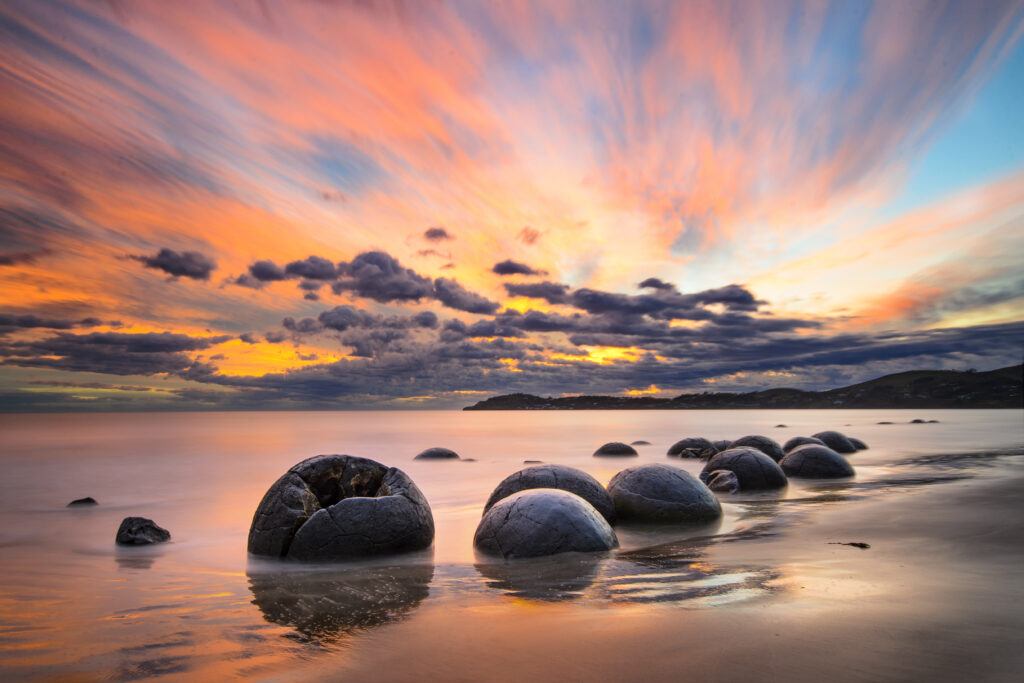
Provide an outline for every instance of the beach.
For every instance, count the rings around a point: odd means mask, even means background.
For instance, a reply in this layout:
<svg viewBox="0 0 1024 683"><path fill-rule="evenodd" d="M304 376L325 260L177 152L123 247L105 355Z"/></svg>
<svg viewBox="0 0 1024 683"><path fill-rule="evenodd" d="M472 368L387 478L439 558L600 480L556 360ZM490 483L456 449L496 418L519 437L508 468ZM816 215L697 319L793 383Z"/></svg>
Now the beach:
<svg viewBox="0 0 1024 683"><path fill-rule="evenodd" d="M1024 652L1015 646L1024 625L1024 504L1024 422L1020 411L791 410L787 411L413 412L209 413L0 416L0 450L5 474L0 485L0 667L9 680L220 680L231 678L262 680L678 680L685 676L716 680L1011 680L1024 664ZM760 433L779 440L836 428L871 446L848 457L858 473L849 481L792 480L783 492L722 495L723 519L710 525L616 526L620 547L612 552L503 563L474 553L472 537L488 495L501 479L533 459L579 467L605 484L619 469L657 461L698 473L701 462L666 458L667 446L686 435L720 439ZM435 545L426 551L370 561L309 566L250 558L245 539L254 509L267 487L293 463L320 452L368 456L408 472L429 500L436 524ZM144 548L117 548L112 541L121 517L148 516L173 533L171 543ZM635 458L593 458L591 452L606 441L650 440ZM416 462L412 456L430 446L447 446L475 462ZM65 509L66 502L87 495L100 503L91 509ZM938 419L937 424L909 424L914 419Z"/></svg>

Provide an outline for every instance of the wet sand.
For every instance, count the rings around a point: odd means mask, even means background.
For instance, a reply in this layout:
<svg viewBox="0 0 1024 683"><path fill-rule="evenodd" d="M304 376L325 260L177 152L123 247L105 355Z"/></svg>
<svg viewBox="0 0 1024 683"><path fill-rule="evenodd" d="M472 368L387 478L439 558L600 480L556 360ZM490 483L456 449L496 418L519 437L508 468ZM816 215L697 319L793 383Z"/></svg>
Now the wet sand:
<svg viewBox="0 0 1024 683"><path fill-rule="evenodd" d="M196 460L191 474L148 511L178 534L164 547L118 550L110 546L111 524L141 505L93 487L101 507L78 511L39 508L30 486L5 490L0 581L0 662L5 680L220 680L239 677L260 680L644 680L880 680L1011 681L1024 666L1024 624L1024 453L1019 412L947 418L930 432L870 425L878 416L845 413L825 426L857 422L845 431L868 439L873 449L850 456L858 476L849 482L794 482L784 493L722 496L725 517L717 524L672 529L619 526L619 551L496 564L464 547L498 473L519 468L522 455L478 452L480 463L451 463L413 473L431 500L438 523L438 542L431 551L375 562L300 568L244 557L244 529L272 465L251 449L265 434L246 436L246 462L228 450L216 460ZM670 436L696 430L665 421L673 416L649 416L641 434L656 444L638 460L675 463L662 455ZM580 466L610 467L572 454L589 452L572 442L547 459ZM773 423L821 422L821 414L762 417ZM43 459L30 472L56 474L62 470ZM556 419L596 429L585 414ZM521 438L544 442L551 430L537 428ZM987 433L987 448L962 448ZM197 488L219 472L224 476L207 490ZM205 515L193 507L214 495ZM29 467L20 455L7 463ZM868 549L836 544L868 542Z"/></svg>

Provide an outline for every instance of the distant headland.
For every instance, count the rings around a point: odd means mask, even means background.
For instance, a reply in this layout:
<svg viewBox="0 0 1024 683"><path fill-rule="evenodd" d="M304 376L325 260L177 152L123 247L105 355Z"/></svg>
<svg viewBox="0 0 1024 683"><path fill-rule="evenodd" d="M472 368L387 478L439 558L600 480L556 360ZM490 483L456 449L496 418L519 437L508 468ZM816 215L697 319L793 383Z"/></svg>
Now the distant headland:
<svg viewBox="0 0 1024 683"><path fill-rule="evenodd" d="M905 408L952 408L956 409L985 408L1023 408L1024 366L1020 364L985 372L938 370L911 371L888 375L855 385L823 391L809 391L787 388L779 388L740 393L726 392L686 393L670 398L587 395L560 397L542 397L521 393L496 396L468 406L463 410L608 410L631 409L746 409Z"/></svg>

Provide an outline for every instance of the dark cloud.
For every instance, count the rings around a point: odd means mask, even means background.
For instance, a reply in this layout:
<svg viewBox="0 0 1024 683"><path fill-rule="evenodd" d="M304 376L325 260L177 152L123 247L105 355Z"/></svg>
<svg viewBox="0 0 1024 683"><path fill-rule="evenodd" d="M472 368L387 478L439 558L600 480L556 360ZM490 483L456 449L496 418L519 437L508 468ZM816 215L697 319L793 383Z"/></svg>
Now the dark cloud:
<svg viewBox="0 0 1024 683"><path fill-rule="evenodd" d="M672 284L655 277L651 277L646 279L639 283L638 287L642 289L647 288L661 290L672 291L676 290L676 286Z"/></svg>
<svg viewBox="0 0 1024 683"><path fill-rule="evenodd" d="M282 320L282 326L286 329L297 334L315 334L321 332L323 328L320 322L315 319L309 317L296 320L292 317L287 317Z"/></svg>
<svg viewBox="0 0 1024 683"><path fill-rule="evenodd" d="M423 234L424 239L434 242L449 240L454 239L454 236L449 233L445 228L439 226L435 226L427 229Z"/></svg>
<svg viewBox="0 0 1024 683"><path fill-rule="evenodd" d="M246 333L240 334L238 338L243 342L247 344L255 344L259 343L259 339L255 333Z"/></svg>
<svg viewBox="0 0 1024 683"><path fill-rule="evenodd" d="M93 327L105 324L119 325L119 321L111 321L107 323L96 318L92 317L77 319L51 318L42 317L32 314L18 315L0 314L0 333L15 329L42 328L63 330L81 327Z"/></svg>
<svg viewBox="0 0 1024 683"><path fill-rule="evenodd" d="M180 252L167 248L161 248L154 256L139 255L130 257L142 263L147 267L160 270L173 277L185 277L198 280L208 280L211 273L217 266L214 260L197 251L184 251Z"/></svg>
<svg viewBox="0 0 1024 683"><path fill-rule="evenodd" d="M491 271L501 276L518 275L546 275L546 271L537 270L526 264L509 259L507 259L494 265Z"/></svg>
<svg viewBox="0 0 1024 683"><path fill-rule="evenodd" d="M313 291L308 291L303 295L303 299L310 301L319 301L321 297L317 292Z"/></svg>
<svg viewBox="0 0 1024 683"><path fill-rule="evenodd" d="M445 278L438 278L434 281L435 295L437 300L448 307L472 313L485 314L493 314L499 309L498 304L468 290L461 286L457 281Z"/></svg>
<svg viewBox="0 0 1024 683"><path fill-rule="evenodd" d="M9 266L34 263L40 252L15 252L13 253L0 253L0 266Z"/></svg>
<svg viewBox="0 0 1024 683"><path fill-rule="evenodd" d="M324 258L310 254L306 259L294 261L287 264L284 269L286 275L304 278L307 280L318 280L322 281L333 280L339 275L339 271L333 262Z"/></svg>
<svg viewBox="0 0 1024 683"><path fill-rule="evenodd" d="M269 343L279 343L285 341L288 337L288 335L282 332L278 331L269 331L264 334L264 339Z"/></svg>
<svg viewBox="0 0 1024 683"><path fill-rule="evenodd" d="M249 275L256 280L260 282L269 282L285 280L288 276L283 268L269 260L261 260L255 262L249 266Z"/></svg>
<svg viewBox="0 0 1024 683"><path fill-rule="evenodd" d="M403 266L395 258L384 252L374 251L359 254L349 263L338 264L342 275L332 286L335 293L348 292L383 303L398 301L416 301L433 296L433 287L430 280Z"/></svg>
<svg viewBox="0 0 1024 683"><path fill-rule="evenodd" d="M539 283L507 283L503 285L510 296L520 296L547 300L549 303L558 304L566 303L568 300L568 293L570 288L566 285L560 283L548 282L543 282Z"/></svg>

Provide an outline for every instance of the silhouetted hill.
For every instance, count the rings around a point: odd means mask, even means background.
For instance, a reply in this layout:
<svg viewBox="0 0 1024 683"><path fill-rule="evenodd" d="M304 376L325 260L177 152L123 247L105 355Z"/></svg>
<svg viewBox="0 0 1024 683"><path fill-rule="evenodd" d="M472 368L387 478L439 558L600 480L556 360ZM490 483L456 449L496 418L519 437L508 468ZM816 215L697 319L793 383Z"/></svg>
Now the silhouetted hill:
<svg viewBox="0 0 1024 683"><path fill-rule="evenodd" d="M684 394L671 398L601 396L541 397L521 393L491 397L463 410L520 410L681 409L866 408L1023 408L1024 364L985 372L940 370L910 371L889 375L851 386L818 392L781 388L742 393L710 392Z"/></svg>

